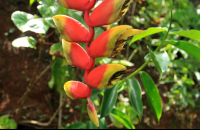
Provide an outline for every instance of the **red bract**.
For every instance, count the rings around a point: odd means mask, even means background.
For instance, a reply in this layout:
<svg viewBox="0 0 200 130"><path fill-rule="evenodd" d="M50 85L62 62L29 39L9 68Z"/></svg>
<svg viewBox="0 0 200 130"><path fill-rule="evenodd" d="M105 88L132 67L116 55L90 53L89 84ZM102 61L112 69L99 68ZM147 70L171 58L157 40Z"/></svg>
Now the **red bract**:
<svg viewBox="0 0 200 130"><path fill-rule="evenodd" d="M58 1L58 3L66 8L71 9L82 11L85 11L87 8L87 6L90 2L90 0L56 0L57 3Z"/></svg>
<svg viewBox="0 0 200 130"><path fill-rule="evenodd" d="M89 23L91 27L96 27L109 24L120 21L120 20L125 13L126 13L131 2L131 0L105 0L94 10L89 18L90 23Z"/></svg>
<svg viewBox="0 0 200 130"><path fill-rule="evenodd" d="M86 43L87 39L88 35L89 37L89 32L87 28L82 24L78 21L70 17L62 15L57 15L53 17L54 22L56 25L60 33L66 41L70 42L85 43Z"/></svg>
<svg viewBox="0 0 200 130"><path fill-rule="evenodd" d="M108 30L100 35L94 40L89 49L89 54L93 57L97 58L98 57L113 57L119 53L120 53L121 50L123 50L123 47L128 36L129 37L143 32L145 31L134 29L131 28L133 27L126 25L122 25L113 28L109 30Z"/></svg>
<svg viewBox="0 0 200 130"><path fill-rule="evenodd" d="M103 65L98 67L91 71L87 77L86 82L90 87L96 88L100 90L105 89L107 89L113 87L119 79L120 77L120 75L115 76L116 73L120 73L121 71L125 71L126 69L126 67L122 65L118 64L105 64L107 65Z"/></svg>
<svg viewBox="0 0 200 130"><path fill-rule="evenodd" d="M78 44L73 42L68 42L63 39L62 42L63 49L64 51L64 55L68 63L72 66L78 67L79 68L85 70L87 69L87 65L89 64L90 58L83 48Z"/></svg>
<svg viewBox="0 0 200 130"><path fill-rule="evenodd" d="M123 74L133 71L127 70L125 66L118 64L109 64L100 66L94 69L93 68L95 64L95 58L100 57L113 57L118 54L122 50L125 43L128 39L127 38L134 35L144 32L145 31L134 29L131 26L125 25L118 26L106 31L100 35L93 41L94 36L95 34L94 27L111 24L120 20L125 13L126 13L131 2L131 0L105 0L90 14L91 9L95 6L96 0L57 0L57 2L69 9L73 9L81 11L85 11L84 19L89 28L89 30L82 24L76 20L70 17L62 15L57 15L53 17L53 19L59 31L63 37L62 45L64 51L64 55L68 63L71 65L79 68L85 70L84 78L87 85L77 81L70 81L64 84L64 88L68 96L73 99L78 98L87 98L88 102L87 108L89 117L98 128L99 126L99 122L96 110L94 105L90 98L92 92L92 88L101 89L99 90L111 88L119 81ZM82 47L77 43L86 43L86 52Z"/></svg>
<svg viewBox="0 0 200 130"><path fill-rule="evenodd" d="M69 81L65 83L64 88L64 89L68 96L72 99L86 99L86 98L91 96L92 92L92 88L91 88L87 86L81 82L75 81Z"/></svg>

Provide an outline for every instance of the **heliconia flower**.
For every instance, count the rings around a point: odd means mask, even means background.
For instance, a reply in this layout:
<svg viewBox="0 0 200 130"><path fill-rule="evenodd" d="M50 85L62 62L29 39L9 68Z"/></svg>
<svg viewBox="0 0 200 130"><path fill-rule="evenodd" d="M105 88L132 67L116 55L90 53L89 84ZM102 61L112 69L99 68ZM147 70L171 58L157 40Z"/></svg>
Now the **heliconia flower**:
<svg viewBox="0 0 200 130"><path fill-rule="evenodd" d="M70 17L63 15L57 15L53 17L53 20L59 31L62 36L65 40L69 42L86 43L87 38L89 34L89 32L87 28L82 24L78 21Z"/></svg>
<svg viewBox="0 0 200 130"><path fill-rule="evenodd" d="M144 31L131 28L133 27L131 26L125 25L121 25L108 30L103 33L96 38L93 42L89 48L89 52L88 52L91 56L95 58L98 57L113 57L118 54L119 54L122 49L123 51L123 47L127 38L128 37L141 33L145 32Z"/></svg>
<svg viewBox="0 0 200 130"><path fill-rule="evenodd" d="M68 42L63 39L62 41L62 45L64 53L64 55L69 65L70 64L72 66L74 66L84 70L86 70L88 63L89 65L90 59L90 58L85 50L78 44L74 42Z"/></svg>
<svg viewBox="0 0 200 130"><path fill-rule="evenodd" d="M87 106L88 114L93 123L98 127L99 127L99 121L95 107L92 101L90 100L88 100L89 105L88 103Z"/></svg>
<svg viewBox="0 0 200 130"><path fill-rule="evenodd" d="M126 67L122 65L118 64L105 64L107 65L103 65L96 68L91 71L88 75L86 81L87 85L91 87L99 89L99 90L106 89L113 87L119 79L120 77L121 79L121 72L122 74L125 70L126 72Z"/></svg>
<svg viewBox="0 0 200 130"><path fill-rule="evenodd" d="M91 96L92 92L92 88L91 88L87 86L81 82L77 81L69 81L64 84L64 89L67 95L72 99L86 99L86 98Z"/></svg>
<svg viewBox="0 0 200 130"><path fill-rule="evenodd" d="M93 11L89 19L90 21L90 26L95 27L110 24L120 21L121 19L125 14L126 13L131 2L131 0L105 0Z"/></svg>
<svg viewBox="0 0 200 130"><path fill-rule="evenodd" d="M90 0L56 0L56 2L65 7L65 8L77 10L81 11L85 11L87 8L86 9L87 6L90 2Z"/></svg>

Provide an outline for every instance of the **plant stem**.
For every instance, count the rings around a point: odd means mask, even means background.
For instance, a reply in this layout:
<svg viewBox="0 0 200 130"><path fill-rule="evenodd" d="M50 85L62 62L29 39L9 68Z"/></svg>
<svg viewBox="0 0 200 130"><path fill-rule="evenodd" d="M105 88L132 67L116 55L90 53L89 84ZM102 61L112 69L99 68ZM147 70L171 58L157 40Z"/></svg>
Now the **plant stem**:
<svg viewBox="0 0 200 130"><path fill-rule="evenodd" d="M158 46L154 52L157 52L162 46L164 42L167 38L170 30L171 30L172 20L173 14L172 16L173 7L171 10L171 14L170 25L167 32L165 36L162 40L160 45ZM138 73L145 68L143 67L147 67L146 66L151 59L150 57L143 65L130 75L126 78L131 78L138 74ZM117 83L120 84L124 82L124 80L122 80Z"/></svg>

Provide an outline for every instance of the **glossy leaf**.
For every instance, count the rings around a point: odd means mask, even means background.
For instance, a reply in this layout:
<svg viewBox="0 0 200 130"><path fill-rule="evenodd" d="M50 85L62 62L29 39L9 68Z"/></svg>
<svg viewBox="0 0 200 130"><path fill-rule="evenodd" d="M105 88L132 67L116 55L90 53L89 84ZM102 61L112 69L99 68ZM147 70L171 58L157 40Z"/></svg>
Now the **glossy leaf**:
<svg viewBox="0 0 200 130"><path fill-rule="evenodd" d="M63 47L62 49L62 44L56 43L57 44L53 44L50 48L49 54L52 55L60 57L63 57L64 59Z"/></svg>
<svg viewBox="0 0 200 130"><path fill-rule="evenodd" d="M141 121L143 113L142 95L141 87L140 85L138 81L136 81L138 80L134 78L132 79L126 79L126 82L128 86L128 90L129 96L131 103L136 111L137 111L138 115Z"/></svg>
<svg viewBox="0 0 200 130"><path fill-rule="evenodd" d="M86 124L81 122L77 122L79 123L75 123L67 127L64 128L66 129L82 129L86 127Z"/></svg>
<svg viewBox="0 0 200 130"><path fill-rule="evenodd" d="M180 49L184 50L186 52L190 55L191 55L200 60L200 56L199 51L200 53L200 48L199 47L194 45L191 43L184 41L174 41L170 40L172 41L166 41L169 43Z"/></svg>
<svg viewBox="0 0 200 130"><path fill-rule="evenodd" d="M167 30L167 28L148 28L150 29L146 30L146 32L139 34L133 37L130 43L128 44L130 45L136 41L140 39L144 38L151 35L162 32L166 32Z"/></svg>
<svg viewBox="0 0 200 130"><path fill-rule="evenodd" d="M145 72L140 72L140 76L142 80L145 90L148 102L149 102L150 106L158 121L159 121L162 114L162 107L161 98L159 94L159 92L154 82L150 76Z"/></svg>
<svg viewBox="0 0 200 130"><path fill-rule="evenodd" d="M198 30L188 30L190 31L181 30L183 31L173 32L169 34L177 35L185 37L199 41L200 41L200 31Z"/></svg>
<svg viewBox="0 0 200 130"><path fill-rule="evenodd" d="M26 36L27 37L23 37L16 39L12 42L12 46L17 47L25 47L36 48L36 42L35 38Z"/></svg>
<svg viewBox="0 0 200 130"><path fill-rule="evenodd" d="M101 106L101 110L100 114L101 112L101 117L105 117L112 111L113 107L115 104L117 100L117 91L119 87L120 86L116 85L110 89L107 89L105 90L103 100Z"/></svg>
<svg viewBox="0 0 200 130"><path fill-rule="evenodd" d="M135 129L135 128L131 121L129 117L122 112L117 109L113 109L111 113L110 112L111 116L112 116L121 123L128 129Z"/></svg>

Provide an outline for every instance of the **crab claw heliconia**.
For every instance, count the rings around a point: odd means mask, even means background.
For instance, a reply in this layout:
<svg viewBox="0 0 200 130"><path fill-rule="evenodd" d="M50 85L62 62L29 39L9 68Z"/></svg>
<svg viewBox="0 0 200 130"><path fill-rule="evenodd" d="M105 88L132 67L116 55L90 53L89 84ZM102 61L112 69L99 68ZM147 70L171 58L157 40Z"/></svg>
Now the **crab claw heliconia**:
<svg viewBox="0 0 200 130"><path fill-rule="evenodd" d="M64 84L64 89L67 95L72 99L87 99L87 97L90 97L92 93L92 88L91 88L87 86L83 83L78 81L69 81Z"/></svg>
<svg viewBox="0 0 200 130"><path fill-rule="evenodd" d="M62 45L64 53L64 55L69 65L70 64L72 66L78 67L79 68L85 70L87 69L87 65L89 64L90 60L90 58L85 50L78 44L74 42L68 42L63 39L62 41Z"/></svg>
<svg viewBox="0 0 200 130"><path fill-rule="evenodd" d="M96 38L93 42L89 48L89 54L93 57L95 58L100 57L113 57L119 54L122 49L123 51L123 47L128 37L141 33L145 32L142 30L133 29L132 26L125 25L121 25L108 30L103 33Z"/></svg>
<svg viewBox="0 0 200 130"><path fill-rule="evenodd" d="M84 11L88 10L88 6L93 7L96 2L97 1L91 0L93 1L89 0L57 0L55 1L66 8L71 9L72 9L80 11ZM91 4L93 5L90 5Z"/></svg>
<svg viewBox="0 0 200 130"><path fill-rule="evenodd" d="M90 99L88 99L87 110L88 110L88 114L93 123L98 127L99 127L99 121L95 107L93 103Z"/></svg>
<svg viewBox="0 0 200 130"><path fill-rule="evenodd" d="M93 11L89 19L90 21L90 26L95 27L101 26L103 25L112 24L112 23L120 21L123 16L124 16L127 11L130 4L132 0L105 0Z"/></svg>
<svg viewBox="0 0 200 130"><path fill-rule="evenodd" d="M126 72L126 67L122 65L118 64L105 64L107 65L103 65L96 68L91 71L88 75L86 81L87 85L91 87L99 89L99 90L111 88L116 84L119 79L120 81L121 75L125 70Z"/></svg>
<svg viewBox="0 0 200 130"><path fill-rule="evenodd" d="M58 30L64 39L69 42L86 43L88 35L89 35L89 32L87 28L82 24L78 21L70 17L63 15L55 15L57 16L53 16L53 20L58 29Z"/></svg>

